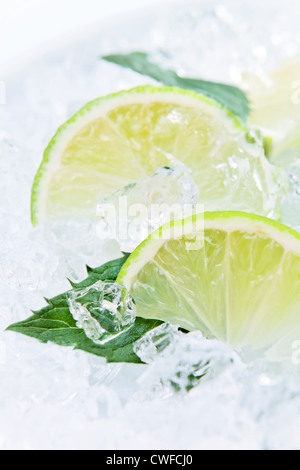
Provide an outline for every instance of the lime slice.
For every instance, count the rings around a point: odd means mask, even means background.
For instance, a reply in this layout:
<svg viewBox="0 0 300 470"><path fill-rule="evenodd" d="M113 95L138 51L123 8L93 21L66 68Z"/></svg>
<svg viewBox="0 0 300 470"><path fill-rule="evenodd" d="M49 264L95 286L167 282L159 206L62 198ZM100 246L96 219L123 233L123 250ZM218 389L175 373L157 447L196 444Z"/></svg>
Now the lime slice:
<svg viewBox="0 0 300 470"><path fill-rule="evenodd" d="M136 303L137 315L146 318L153 318L174 323L188 330L200 330L207 338L216 338L244 351L251 351L255 354L263 352L273 359L291 359L295 340L300 340L300 234L278 223L263 217L240 212L211 212L190 217L182 221L171 222L158 229L133 252L121 270L117 282L125 285Z"/></svg>
<svg viewBox="0 0 300 470"><path fill-rule="evenodd" d="M300 82L300 55L285 61L268 75L255 75L247 73L244 77L244 86L248 93L251 102L252 112L250 118L250 122L260 129L265 135L272 139L273 143L270 158L275 159L285 152L293 153L297 152L300 158Z"/></svg>
<svg viewBox="0 0 300 470"><path fill-rule="evenodd" d="M175 88L159 88L145 86L103 97L89 103L60 128L47 147L43 160L34 181L32 193L32 220L34 224L51 219L68 218L95 217L97 202L117 190L145 176L150 175L159 167L170 166L177 161L181 161L192 170L192 175L199 188L201 201L207 210L226 209L243 210L273 217L276 212L280 190L276 181L280 176L264 157L262 143L247 133L236 116L213 100L196 93Z"/></svg>

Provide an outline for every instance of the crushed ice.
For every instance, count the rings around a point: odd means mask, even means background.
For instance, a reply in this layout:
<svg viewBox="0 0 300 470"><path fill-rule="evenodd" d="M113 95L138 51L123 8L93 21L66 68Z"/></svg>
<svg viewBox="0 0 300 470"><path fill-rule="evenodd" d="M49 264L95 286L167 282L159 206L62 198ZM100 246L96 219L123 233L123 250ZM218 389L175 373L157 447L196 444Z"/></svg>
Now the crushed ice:
<svg viewBox="0 0 300 470"><path fill-rule="evenodd" d="M228 365L241 363L241 360L231 347L217 340L208 340L198 331L187 333L182 332L178 327L169 323L165 323L148 332L139 340L135 343L134 350L141 360L150 366L139 380L140 383L151 385L157 391L164 394L172 394L176 392L186 393L199 384L201 380L207 380L224 371Z"/></svg>
<svg viewBox="0 0 300 470"><path fill-rule="evenodd" d="M297 152L295 156L288 152L281 156L279 164L283 167L286 172L290 182L290 186L289 191L287 195L283 200L281 206L282 222L300 232L300 173L299 152Z"/></svg>
<svg viewBox="0 0 300 470"><path fill-rule="evenodd" d="M196 212L199 195L198 188L191 175L189 170L184 164L177 162L172 167L160 167L150 176L143 177L136 182L125 187L99 202L97 209L97 214L99 218L98 233L99 238L112 238L118 241L121 251L131 252L156 229L165 223L174 220L184 218Z"/></svg>

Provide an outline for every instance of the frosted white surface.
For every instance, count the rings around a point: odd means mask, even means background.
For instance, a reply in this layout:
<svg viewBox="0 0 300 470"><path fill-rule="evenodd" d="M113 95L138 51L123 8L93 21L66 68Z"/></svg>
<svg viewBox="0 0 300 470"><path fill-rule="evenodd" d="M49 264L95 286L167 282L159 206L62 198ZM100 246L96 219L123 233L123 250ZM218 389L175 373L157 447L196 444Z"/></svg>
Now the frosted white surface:
<svg viewBox="0 0 300 470"><path fill-rule="evenodd" d="M267 70L281 58L299 51L298 3L294 0L241 2L236 0L221 2L211 0L163 7L116 24L101 26L87 38L69 48L62 46L50 56L44 57L5 80L6 90L5 104L0 104L0 179L1 183L0 232L0 448L9 449L300 449L300 384L297 353L290 368L261 362L245 363L222 344L201 339L192 334L177 343L173 354L155 357L150 365L106 365L102 359L51 344L44 345L33 339L4 331L9 324L27 318L31 310L42 308L44 295L49 298L69 288L67 276L75 281L85 278L85 263L95 266L120 254L116 244L102 247L95 242L94 235L71 223L56 237L49 228L32 229L30 222L30 188L45 146L59 125L83 104L100 95L152 81L99 60L101 54L140 49L168 51L168 57L156 52L155 57L169 67L175 66L178 73L238 83L243 69ZM210 358L217 371L188 392L177 393L170 385L170 379L178 370L181 358L187 354L195 363ZM87 236L92 238L92 244L85 243Z"/></svg>
<svg viewBox="0 0 300 470"><path fill-rule="evenodd" d="M12 67L21 60L24 64L29 56L49 49L53 43L60 47L62 41L69 40L77 32L88 31L102 20L108 21L113 16L121 17L141 6L153 6L158 0L114 0L107 2L99 2L99 0L42 0L29 0L25 2L21 0L0 0L0 43L6 45L1 49L0 67Z"/></svg>

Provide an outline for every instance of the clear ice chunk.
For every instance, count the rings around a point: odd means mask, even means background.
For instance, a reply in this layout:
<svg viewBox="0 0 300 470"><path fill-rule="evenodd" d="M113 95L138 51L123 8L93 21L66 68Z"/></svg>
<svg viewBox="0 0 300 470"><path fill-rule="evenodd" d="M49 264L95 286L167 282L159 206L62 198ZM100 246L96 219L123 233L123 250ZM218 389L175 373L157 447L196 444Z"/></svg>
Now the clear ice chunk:
<svg viewBox="0 0 300 470"><path fill-rule="evenodd" d="M290 151L281 156L277 164L284 169L288 177L290 183L288 192L286 196L283 200L281 204L281 222L300 232L300 161L298 152L294 152Z"/></svg>
<svg viewBox="0 0 300 470"><path fill-rule="evenodd" d="M154 361L157 356L172 344L175 340L180 334L177 327L172 325L169 323L164 323L158 327L153 329L148 332L139 340L134 344L134 351L137 355L144 363L149 364Z"/></svg>
<svg viewBox="0 0 300 470"><path fill-rule="evenodd" d="M134 351L143 362L148 364L149 368L140 379L140 383L144 383L148 389L151 384L157 390L162 393L187 392L199 384L204 379L209 379L225 370L227 366L240 361L238 355L226 344L217 340L209 340L203 337L200 331L185 333L179 330L177 326L166 323L148 332L139 340L134 344Z"/></svg>
<svg viewBox="0 0 300 470"><path fill-rule="evenodd" d="M121 251L131 252L158 227L169 221L183 218L196 212L199 195L198 188L191 175L189 169L183 164L177 163L172 166L159 168L150 176L144 177L134 183L130 184L101 201L97 208L97 214L100 219L97 230L98 236L102 238L116 239L119 243Z"/></svg>
<svg viewBox="0 0 300 470"><path fill-rule="evenodd" d="M281 206L281 210L282 214L281 219L282 223L290 227L299 232L300 232L300 195L292 194L286 197L283 201Z"/></svg>
<svg viewBox="0 0 300 470"><path fill-rule="evenodd" d="M124 286L117 283L113 283L98 281L91 286L84 288L75 289L69 292L67 298L70 311L76 323L77 327L83 329L87 337L97 343L102 344L112 339L128 329L133 323L135 319L135 307L132 299Z"/></svg>

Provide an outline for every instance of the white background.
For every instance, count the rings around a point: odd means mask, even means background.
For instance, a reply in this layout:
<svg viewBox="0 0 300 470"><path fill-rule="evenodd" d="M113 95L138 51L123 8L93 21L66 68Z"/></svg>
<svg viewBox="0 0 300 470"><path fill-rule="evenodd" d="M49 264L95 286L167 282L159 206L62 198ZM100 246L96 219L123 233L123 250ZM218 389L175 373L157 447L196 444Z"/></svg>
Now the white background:
<svg viewBox="0 0 300 470"><path fill-rule="evenodd" d="M101 21L133 12L137 9L158 4L158 9L163 0L0 0L0 71L16 66L16 62L24 61L31 56L41 51L52 43L65 40L96 26Z"/></svg>

